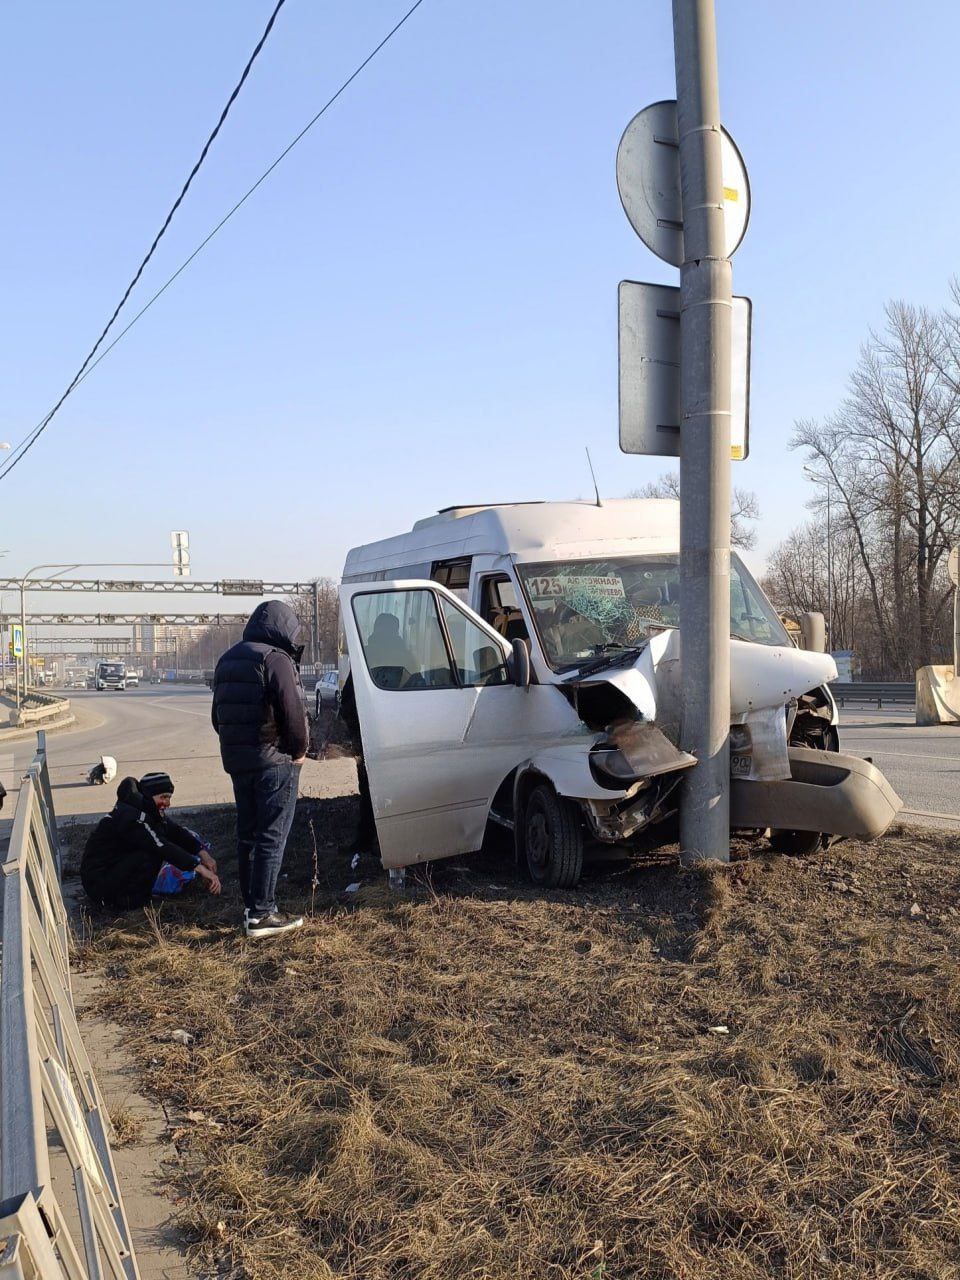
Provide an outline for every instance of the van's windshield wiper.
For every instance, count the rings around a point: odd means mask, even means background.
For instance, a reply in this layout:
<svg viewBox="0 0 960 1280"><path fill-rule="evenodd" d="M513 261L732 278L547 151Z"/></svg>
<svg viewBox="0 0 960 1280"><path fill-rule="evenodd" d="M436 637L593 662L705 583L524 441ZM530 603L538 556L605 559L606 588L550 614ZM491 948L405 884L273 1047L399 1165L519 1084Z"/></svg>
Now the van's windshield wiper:
<svg viewBox="0 0 960 1280"><path fill-rule="evenodd" d="M567 679L578 678L592 674L612 666L634 661L643 651L646 646L628 645L613 641L594 646L597 656L588 660L579 666L575 674Z"/></svg>

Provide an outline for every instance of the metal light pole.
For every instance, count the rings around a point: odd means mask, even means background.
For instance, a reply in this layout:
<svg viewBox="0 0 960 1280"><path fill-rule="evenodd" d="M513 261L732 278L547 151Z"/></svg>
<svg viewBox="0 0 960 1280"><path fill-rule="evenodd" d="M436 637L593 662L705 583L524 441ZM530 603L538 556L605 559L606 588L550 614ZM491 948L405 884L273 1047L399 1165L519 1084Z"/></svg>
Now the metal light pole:
<svg viewBox="0 0 960 1280"><path fill-rule="evenodd" d="M315 674L319 675L318 668L320 664L320 617L319 594L319 581L313 581L313 617L312 621L313 659Z"/></svg>
<svg viewBox="0 0 960 1280"><path fill-rule="evenodd" d="M827 599L826 618L827 648L828 652L832 651L834 646L833 637L834 587L832 547L832 482L830 477L819 475L812 468L805 464L802 469L808 477L816 483L823 485L826 491L827 523Z"/></svg>
<svg viewBox="0 0 960 1280"><path fill-rule="evenodd" d="M680 290L681 408L680 451L681 530L680 571L680 618L683 715L681 746L697 757L699 764L685 775L680 812L681 855L684 861L729 860L730 586L730 455L732 267L726 254L715 14L713 0L673 0L679 150L683 217L683 259Z"/></svg>

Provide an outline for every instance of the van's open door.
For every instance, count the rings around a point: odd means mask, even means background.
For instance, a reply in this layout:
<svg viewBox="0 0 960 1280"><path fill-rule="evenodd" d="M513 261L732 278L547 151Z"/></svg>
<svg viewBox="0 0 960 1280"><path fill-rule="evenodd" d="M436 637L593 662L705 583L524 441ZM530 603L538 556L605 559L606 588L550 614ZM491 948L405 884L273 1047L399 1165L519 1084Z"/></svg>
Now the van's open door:
<svg viewBox="0 0 960 1280"><path fill-rule="evenodd" d="M341 616L348 649L372 802L384 866L395 867L480 849L493 794L514 766L521 747L513 730L524 713L528 691L515 685L509 665L511 646L448 590L428 580L353 583L340 588ZM469 732L483 723L484 732Z"/></svg>

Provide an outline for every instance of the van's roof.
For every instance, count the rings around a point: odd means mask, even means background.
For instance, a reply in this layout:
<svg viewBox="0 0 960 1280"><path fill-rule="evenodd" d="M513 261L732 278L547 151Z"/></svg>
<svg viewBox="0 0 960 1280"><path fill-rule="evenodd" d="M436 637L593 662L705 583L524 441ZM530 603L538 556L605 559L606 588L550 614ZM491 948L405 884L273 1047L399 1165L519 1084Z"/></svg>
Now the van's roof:
<svg viewBox="0 0 960 1280"><path fill-rule="evenodd" d="M679 503L672 499L614 499L598 505L594 502L536 502L450 507L415 523L410 532L349 550L344 568L344 578L360 578L366 574L401 569L437 560L484 555L508 555L520 562L568 559L588 559L596 556L676 552L679 547Z"/></svg>

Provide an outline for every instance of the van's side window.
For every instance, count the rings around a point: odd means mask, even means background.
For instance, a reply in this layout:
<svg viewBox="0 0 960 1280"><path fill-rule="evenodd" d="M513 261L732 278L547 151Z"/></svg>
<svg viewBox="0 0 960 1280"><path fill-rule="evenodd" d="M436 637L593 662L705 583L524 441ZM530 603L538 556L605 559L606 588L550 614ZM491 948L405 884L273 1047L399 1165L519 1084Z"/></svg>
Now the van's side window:
<svg viewBox="0 0 960 1280"><path fill-rule="evenodd" d="M452 647L459 683L466 687L512 683L501 651L491 637L473 622L459 609L445 599L440 603Z"/></svg>
<svg viewBox="0 0 960 1280"><path fill-rule="evenodd" d="M446 587L460 597L464 602L468 602L468 592L470 579L471 561L469 557L453 560L434 562L430 575L431 579Z"/></svg>
<svg viewBox="0 0 960 1280"><path fill-rule="evenodd" d="M452 669L437 610L435 593L422 589L408 591L363 593L353 597L353 609L368 669L375 686L387 690L407 690L456 687L457 682Z"/></svg>
<svg viewBox="0 0 960 1280"><path fill-rule="evenodd" d="M509 641L518 638L529 641L528 630L518 604L516 588L510 578L504 575L485 577L482 584L480 616Z"/></svg>

